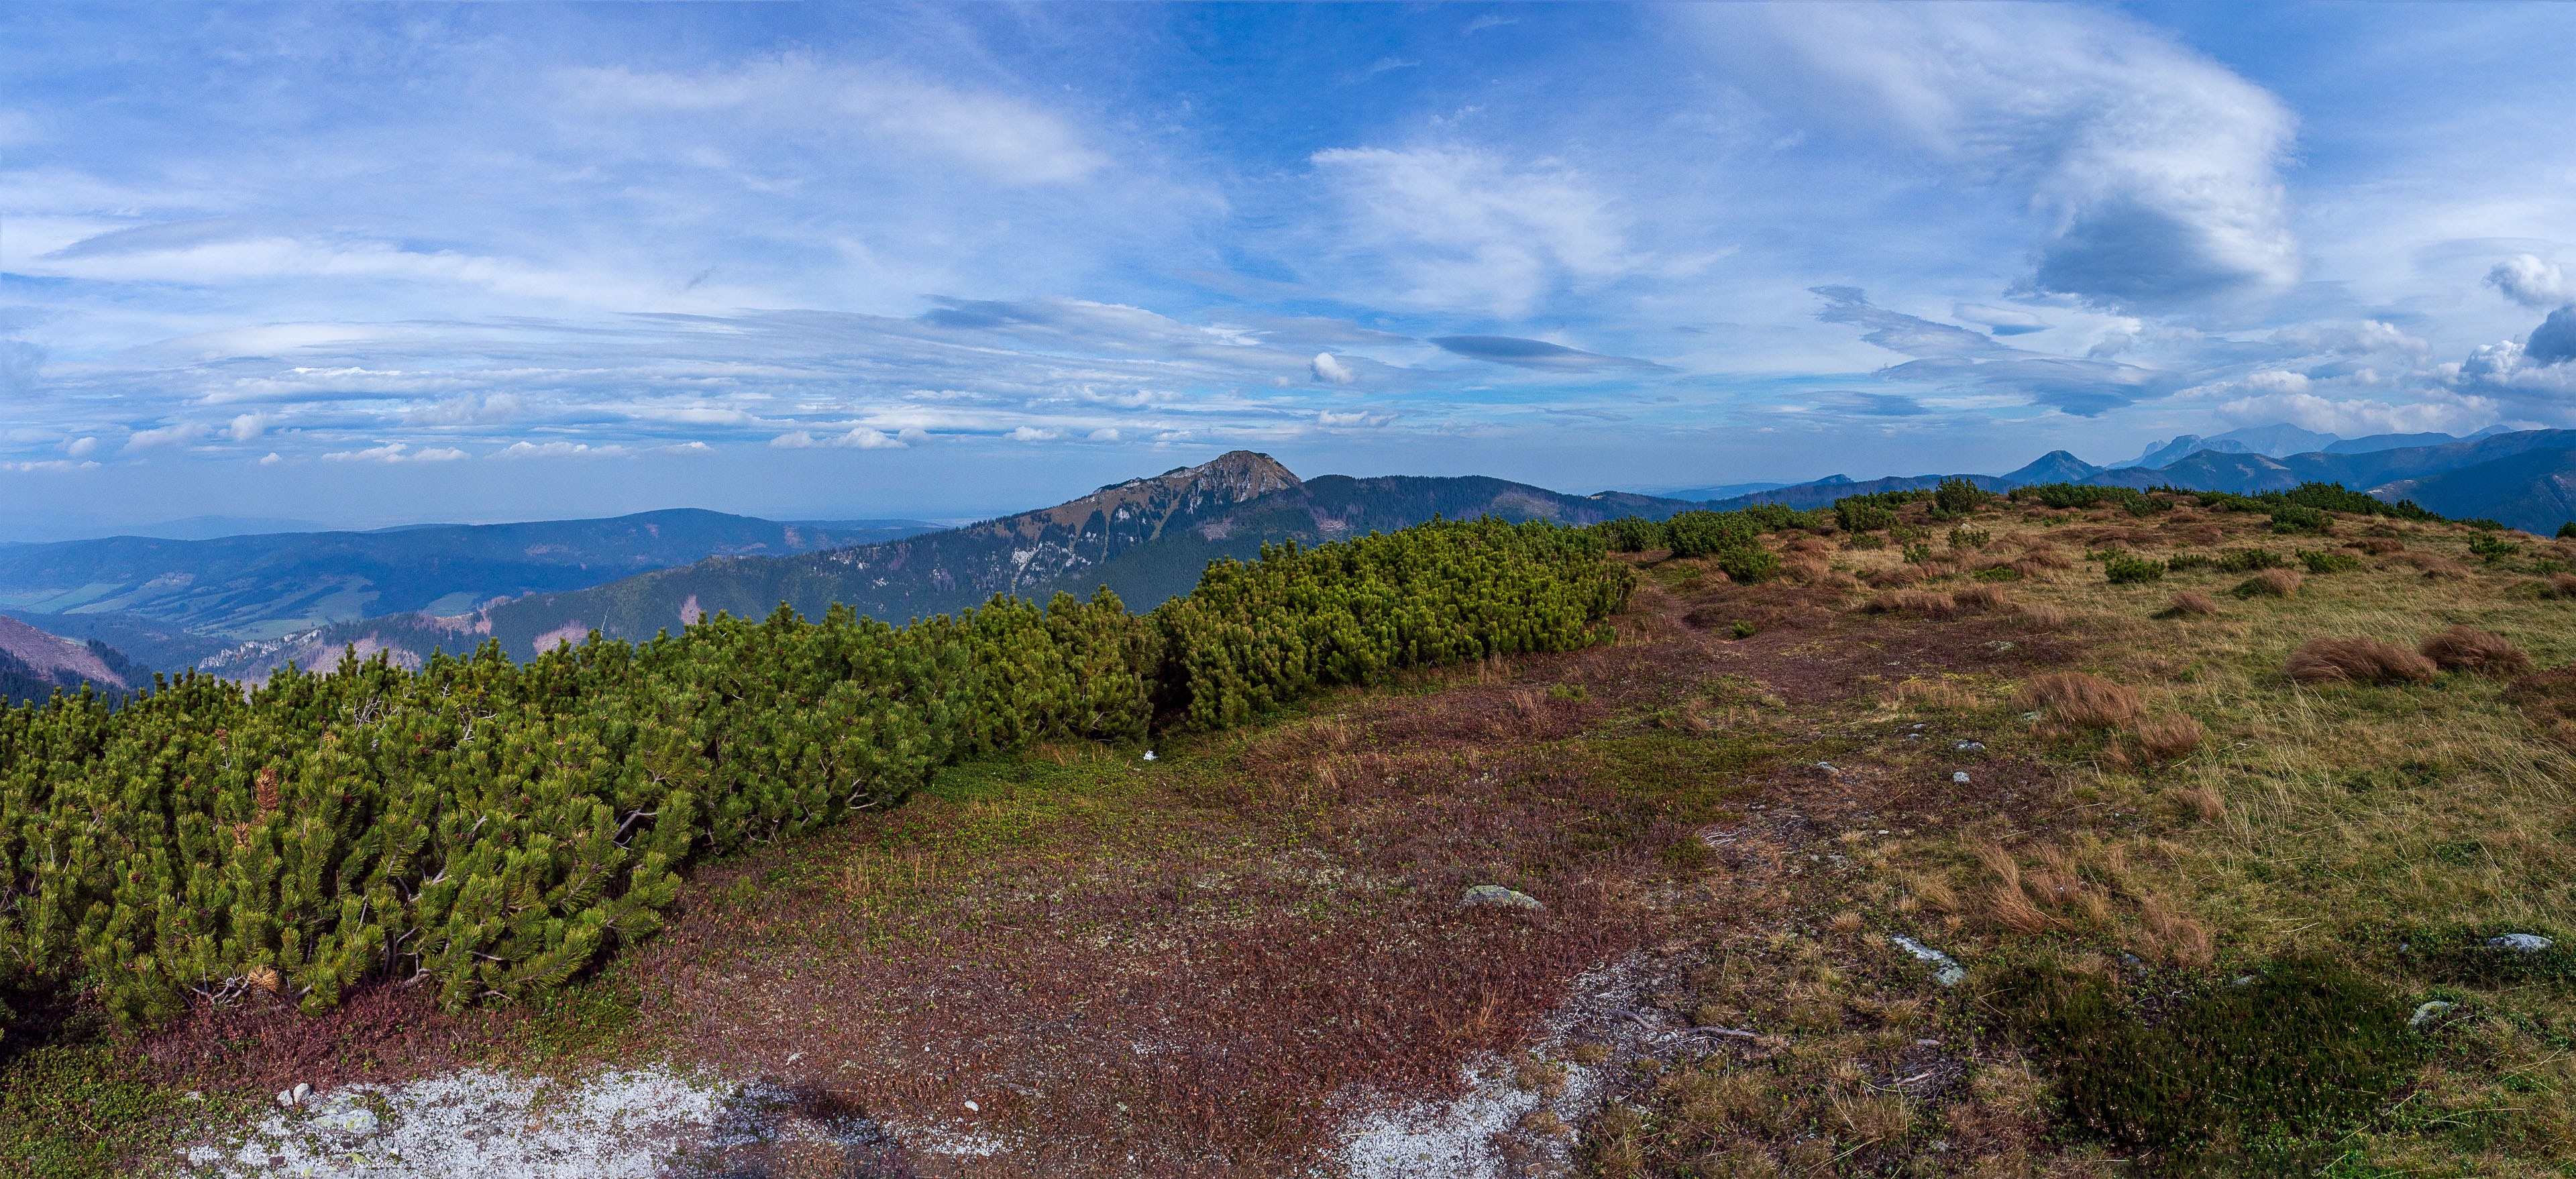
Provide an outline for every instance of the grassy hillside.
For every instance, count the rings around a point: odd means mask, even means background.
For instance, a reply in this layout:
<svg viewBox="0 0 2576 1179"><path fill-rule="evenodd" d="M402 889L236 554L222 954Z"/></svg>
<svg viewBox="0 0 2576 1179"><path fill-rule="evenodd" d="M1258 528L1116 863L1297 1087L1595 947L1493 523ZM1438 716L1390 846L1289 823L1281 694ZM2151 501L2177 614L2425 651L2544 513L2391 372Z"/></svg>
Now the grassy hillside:
<svg viewBox="0 0 2576 1179"><path fill-rule="evenodd" d="M408 1080L471 1063L565 1074L665 1059L770 1084L763 1113L711 1127L680 1174L1237 1175L1404 1173L1347 1145L1373 1111L1489 1099L1473 1136L1400 1140L1417 1152L1475 1150L1493 1173L1685 1176L1958 1174L2563 1175L2576 1161L2576 801L2575 546L2442 524L2337 515L2309 534L2184 499L2146 516L1998 503L1939 524L1910 504L1884 534L1805 530L1766 537L1784 575L1737 585L1706 561L1627 555L1644 580L1609 645L1417 672L1275 708L1232 730L1157 735L1155 753L1066 739L942 770L902 805L708 864L681 886L662 934L546 1002L443 1014L422 990L368 990L320 1018L253 1001L196 1013L141 1045L64 1038L8 1065L0 1106L19 1116L5 1160L72 1157L71 1117L119 1114L137 1151L293 1084ZM1474 885L1508 885L1544 908L1461 906ZM2328 654L2362 678L2299 678ZM2555 940L2530 954L2487 944L2513 933ZM856 1151L852 1113L891 1131ZM1954 960L1956 984L1894 938ZM2308 652L2315 639L2385 642Z"/></svg>

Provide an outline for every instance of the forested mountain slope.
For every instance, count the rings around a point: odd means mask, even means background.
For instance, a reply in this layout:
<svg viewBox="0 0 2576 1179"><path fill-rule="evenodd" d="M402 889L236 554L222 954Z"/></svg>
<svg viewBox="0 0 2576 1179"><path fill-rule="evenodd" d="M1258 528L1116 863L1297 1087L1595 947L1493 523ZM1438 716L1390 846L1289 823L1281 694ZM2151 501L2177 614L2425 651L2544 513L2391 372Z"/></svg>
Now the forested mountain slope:
<svg viewBox="0 0 2576 1179"><path fill-rule="evenodd" d="M127 536L0 549L0 606L19 616L91 615L121 617L131 629L168 628L196 636L232 640L271 638L328 623L404 611L463 616L500 597L575 588L718 554L780 555L911 535L933 527L913 521L854 522L856 527L800 525L683 508L602 519L487 525L442 525L364 532L281 533L186 541Z"/></svg>
<svg viewBox="0 0 2576 1179"><path fill-rule="evenodd" d="M433 619L414 614L322 627L211 658L203 666L227 677L258 678L290 659L306 667L335 663L350 644L412 662L436 646L458 651L495 638L512 658L526 658L563 640L578 641L590 630L638 641L706 615L764 616L782 602L817 619L834 603L891 623L965 609L1002 593L1043 601L1060 591L1086 596L1104 584L1135 610L1190 592L1211 559L1257 557L1262 545L1291 541L1309 545L1412 526L1439 516L1590 523L1630 514L1662 518L1697 504L1628 494L1576 496L1489 477L1299 477L1267 455L1236 450L1205 464L1107 486L1064 504L901 540L779 558L719 557L572 592L543 593L494 606L469 618Z"/></svg>

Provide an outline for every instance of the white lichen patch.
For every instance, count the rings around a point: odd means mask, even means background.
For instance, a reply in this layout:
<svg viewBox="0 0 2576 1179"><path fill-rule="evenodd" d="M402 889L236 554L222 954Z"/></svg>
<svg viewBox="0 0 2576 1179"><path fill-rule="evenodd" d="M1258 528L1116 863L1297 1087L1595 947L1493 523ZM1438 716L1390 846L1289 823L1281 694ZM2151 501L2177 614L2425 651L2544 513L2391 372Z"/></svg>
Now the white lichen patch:
<svg viewBox="0 0 2576 1179"><path fill-rule="evenodd" d="M676 1149L706 1139L736 1092L733 1086L693 1080L663 1069L606 1072L575 1082L473 1069L399 1086L351 1086L322 1094L192 1148L183 1155L184 1173L211 1179L356 1179L651 1179Z"/></svg>

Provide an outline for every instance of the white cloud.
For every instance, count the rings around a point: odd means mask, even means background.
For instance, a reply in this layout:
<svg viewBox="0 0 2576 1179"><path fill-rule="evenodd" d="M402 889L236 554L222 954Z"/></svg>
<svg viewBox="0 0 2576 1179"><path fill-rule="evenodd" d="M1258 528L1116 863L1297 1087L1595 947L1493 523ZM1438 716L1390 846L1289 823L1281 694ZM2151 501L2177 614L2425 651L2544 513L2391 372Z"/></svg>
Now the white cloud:
<svg viewBox="0 0 2576 1179"><path fill-rule="evenodd" d="M322 460L332 462L372 462L395 463L443 462L461 460L470 457L463 450L451 448L433 448L411 452L407 443L393 442L361 450L324 453Z"/></svg>
<svg viewBox="0 0 2576 1179"><path fill-rule="evenodd" d="M2470 432L2496 422L2500 406L2488 399L2476 397L2399 403L2368 399L2334 399L2303 391L2272 391L2229 400L2215 407L2216 416L2233 425L2255 425L2286 421L2305 429L2351 437L2383 433Z"/></svg>
<svg viewBox="0 0 2576 1179"><path fill-rule="evenodd" d="M270 452L262 457L256 464L262 466L274 466L283 464L284 460L277 452Z"/></svg>
<svg viewBox="0 0 2576 1179"><path fill-rule="evenodd" d="M1627 248L1624 220L1612 209L1612 200L1575 169L1551 162L1519 168L1490 153L1466 149L1429 148L1403 151L1357 147L1316 152L1311 161L1342 199L1346 213L1339 246L1357 262L1391 267L1400 290L1391 297L1442 307L1485 307L1500 317L1517 318L1560 287L1596 284L1628 273L1643 262Z"/></svg>
<svg viewBox="0 0 2576 1179"><path fill-rule="evenodd" d="M2484 278L2484 283L2520 305L2536 309L2546 309L2565 305L2576 298L2576 288L2571 286L2562 268L2528 253L2497 263Z"/></svg>
<svg viewBox="0 0 2576 1179"><path fill-rule="evenodd" d="M1974 180L2016 187L2046 223L2028 286L2101 306L2158 312L2219 305L2280 292L2299 278L2301 263L2278 170L2292 143L2296 118L2276 97L2158 30L2111 10L2074 5L1875 4L1693 5L1686 17L1704 23L1712 50L1731 59L1757 91L1910 148Z"/></svg>
<svg viewBox="0 0 2576 1179"><path fill-rule="evenodd" d="M630 121L638 115L718 117L734 129L827 140L845 135L952 160L1009 184L1050 184L1082 181L1109 163L1062 116L1002 94L966 90L913 77L905 69L885 63L851 66L829 65L804 56L788 56L731 70L694 75L629 71L622 67L565 69L555 76L576 106ZM716 136L702 144L701 166L726 167L736 136Z"/></svg>
<svg viewBox="0 0 2576 1179"><path fill-rule="evenodd" d="M1365 427L1372 428L1387 425L1395 420L1394 415L1361 411L1340 411L1324 410L1317 413L1317 425L1330 428Z"/></svg>
<svg viewBox="0 0 2576 1179"><path fill-rule="evenodd" d="M100 445L97 437L85 436L70 441L64 450L71 458L83 458L96 452Z"/></svg>
<svg viewBox="0 0 2576 1179"><path fill-rule="evenodd" d="M1966 322L1987 326L1993 335L2002 336L2025 334L2044 330L2051 325L2035 313L1974 303L1958 303L1953 306L1953 318Z"/></svg>
<svg viewBox="0 0 2576 1179"><path fill-rule="evenodd" d="M541 443L518 441L485 457L495 459L568 458L627 457L635 453L625 446L612 444L597 446L560 440Z"/></svg>
<svg viewBox="0 0 2576 1179"><path fill-rule="evenodd" d="M1356 375L1347 365L1329 353L1317 353L1310 363L1310 372L1313 380L1340 385L1350 385L1357 379Z"/></svg>
<svg viewBox="0 0 2576 1179"><path fill-rule="evenodd" d="M773 438L769 444L772 448L789 449L836 448L872 449L893 449L907 447L906 442L880 431L863 427L854 427L845 434L831 435L819 438L809 431L799 430Z"/></svg>
<svg viewBox="0 0 2576 1179"><path fill-rule="evenodd" d="M1121 432L1114 428L1103 428L1092 431L1087 437L1088 440L1096 442L1117 442L1122 440Z"/></svg>
<svg viewBox="0 0 2576 1179"><path fill-rule="evenodd" d="M266 431L269 421L267 415L255 413L238 414L232 421L227 431L229 437L235 442L245 443L255 440Z"/></svg>
<svg viewBox="0 0 2576 1179"><path fill-rule="evenodd" d="M2374 320L2353 322L2317 322L2294 325L2274 331L2271 340L2306 354L2368 355L2381 353L2419 357L2429 353L2430 345L2426 340L2410 335L2390 324Z"/></svg>
<svg viewBox="0 0 2576 1179"><path fill-rule="evenodd" d="M193 441L213 433L205 423L187 422L168 426L136 431L128 437L121 451L132 453Z"/></svg>
<svg viewBox="0 0 2576 1179"><path fill-rule="evenodd" d="M512 393L491 393L479 395L470 394L444 399L433 405L417 407L405 412L401 420L405 426L449 426L502 423L521 417L529 410L524 396Z"/></svg>
<svg viewBox="0 0 2576 1179"><path fill-rule="evenodd" d="M1032 442L1053 441L1065 437L1065 431L1058 429L1021 426L1013 429L1003 436L1009 440L1021 442Z"/></svg>

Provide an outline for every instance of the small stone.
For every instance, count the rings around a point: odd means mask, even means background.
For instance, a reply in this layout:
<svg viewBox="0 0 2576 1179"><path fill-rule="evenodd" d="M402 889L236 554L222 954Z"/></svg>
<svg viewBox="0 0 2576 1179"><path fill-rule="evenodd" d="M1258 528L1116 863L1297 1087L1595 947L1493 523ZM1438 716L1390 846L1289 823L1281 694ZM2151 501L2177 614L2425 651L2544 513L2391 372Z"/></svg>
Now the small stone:
<svg viewBox="0 0 2576 1179"><path fill-rule="evenodd" d="M352 1136L362 1137L374 1133L380 1124L377 1115L365 1108L349 1108L322 1120L326 1126Z"/></svg>
<svg viewBox="0 0 2576 1179"><path fill-rule="evenodd" d="M980 1112L980 1107L977 1102L971 1100L963 1101L964 1108L971 1112Z"/></svg>
<svg viewBox="0 0 2576 1179"><path fill-rule="evenodd" d="M2255 975L2248 974L2235 978L2230 985L2236 987L2244 987L2253 985L2258 979Z"/></svg>
<svg viewBox="0 0 2576 1179"><path fill-rule="evenodd" d="M1946 987L1955 987L1966 979L1967 973L1962 966L1949 956L1914 939L1900 935L1890 937L1888 941L1919 959L1935 967L1933 979L1937 984Z"/></svg>
<svg viewBox="0 0 2576 1179"><path fill-rule="evenodd" d="M1971 782L1970 775L1964 771L1955 771L1952 777L1952 782L1963 784Z"/></svg>
<svg viewBox="0 0 2576 1179"><path fill-rule="evenodd" d="M1542 903L1535 898L1501 886L1488 884L1472 886L1466 889L1461 905L1493 905L1533 909L1543 908Z"/></svg>
<svg viewBox="0 0 2576 1179"><path fill-rule="evenodd" d="M1962 741L1955 744L1954 748L1961 751L1983 751L1986 747L1983 743L1975 741Z"/></svg>
<svg viewBox="0 0 2576 1179"><path fill-rule="evenodd" d="M2486 943L2489 947L2527 954L2543 952L2554 948L2554 943L2551 939L2538 935L2523 933L2512 933L2493 938Z"/></svg>
<svg viewBox="0 0 2576 1179"><path fill-rule="evenodd" d="M311 1095L312 1090L309 1084L303 1083L297 1083L291 1090L292 1102L301 1103Z"/></svg>
<svg viewBox="0 0 2576 1179"><path fill-rule="evenodd" d="M2454 1009L2456 1005L2450 1002L2437 1000L2424 1003L2415 1009L2408 1022L2409 1029L2418 1029Z"/></svg>
<svg viewBox="0 0 2576 1179"><path fill-rule="evenodd" d="M291 1106L296 1098L291 1088L279 1092L276 1096L276 1101L282 1106Z"/></svg>

